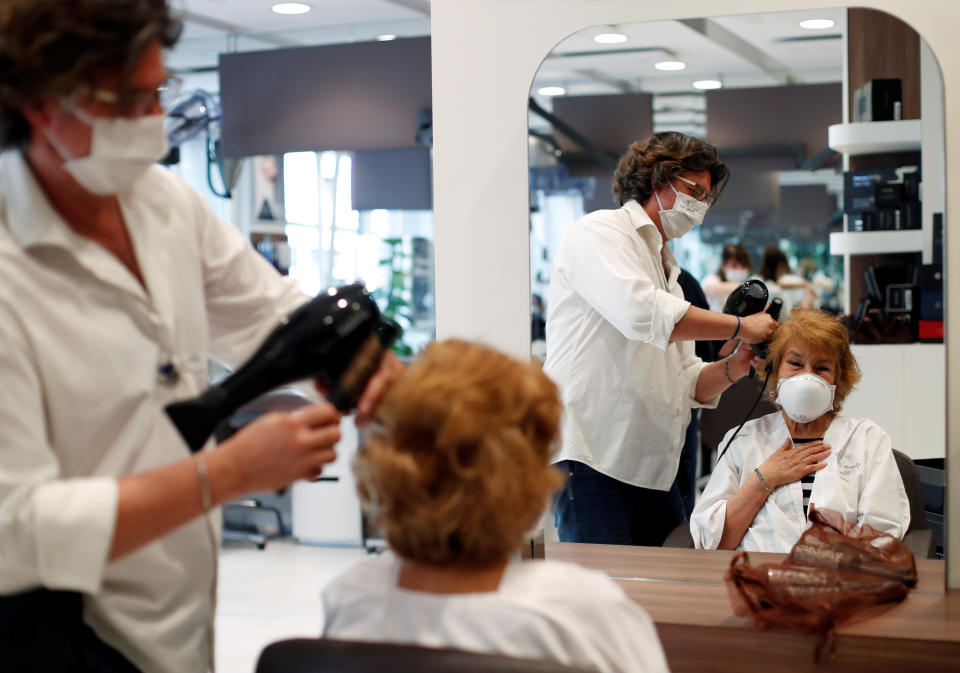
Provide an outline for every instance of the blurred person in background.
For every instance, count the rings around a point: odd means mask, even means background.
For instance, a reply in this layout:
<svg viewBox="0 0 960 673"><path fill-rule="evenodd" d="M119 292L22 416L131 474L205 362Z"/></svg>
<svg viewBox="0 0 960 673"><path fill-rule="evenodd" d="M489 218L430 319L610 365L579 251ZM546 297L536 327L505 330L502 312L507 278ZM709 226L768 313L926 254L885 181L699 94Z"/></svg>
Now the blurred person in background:
<svg viewBox="0 0 960 673"><path fill-rule="evenodd" d="M721 311L728 296L742 283L750 277L752 270L752 262L749 252L742 244L728 244L723 247L721 258L721 265L717 273L709 275L703 279L702 288L709 304L709 309L715 311Z"/></svg>
<svg viewBox="0 0 960 673"><path fill-rule="evenodd" d="M762 266L759 272L760 279L766 284L769 294L769 299L780 298L783 302L780 319L782 323L787 319L794 308L812 308L817 297L817 293L812 283L791 271L788 260L784 252L773 245L764 249Z"/></svg>

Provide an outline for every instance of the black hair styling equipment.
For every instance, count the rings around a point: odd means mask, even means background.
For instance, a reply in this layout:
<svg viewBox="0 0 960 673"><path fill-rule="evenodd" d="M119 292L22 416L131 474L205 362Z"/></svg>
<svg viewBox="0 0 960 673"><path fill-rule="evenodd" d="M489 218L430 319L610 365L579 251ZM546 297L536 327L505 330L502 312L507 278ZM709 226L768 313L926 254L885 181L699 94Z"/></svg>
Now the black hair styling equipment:
<svg viewBox="0 0 960 673"><path fill-rule="evenodd" d="M744 317L760 312L766 307L769 294L766 286L761 280L751 279L744 282L729 295L723 307L723 313ZM765 368L765 378L759 394L750 409L717 458L717 464L721 460L732 442L754 411L766 389L772 370L772 363L767 362ZM775 320L779 320L783 303L780 298L774 298L766 310ZM757 356L764 359L767 357L767 343L759 343L750 345ZM750 376L755 373L751 367Z"/></svg>
<svg viewBox="0 0 960 673"><path fill-rule="evenodd" d="M381 317L378 307L361 283L327 290L294 311L266 339L253 356L232 375L195 398L167 405L166 412L193 452L200 450L216 426L239 408L262 394L280 386L307 379L318 379L328 386L330 401L343 413L355 406L366 385L378 368L383 356L398 334L397 325Z"/></svg>

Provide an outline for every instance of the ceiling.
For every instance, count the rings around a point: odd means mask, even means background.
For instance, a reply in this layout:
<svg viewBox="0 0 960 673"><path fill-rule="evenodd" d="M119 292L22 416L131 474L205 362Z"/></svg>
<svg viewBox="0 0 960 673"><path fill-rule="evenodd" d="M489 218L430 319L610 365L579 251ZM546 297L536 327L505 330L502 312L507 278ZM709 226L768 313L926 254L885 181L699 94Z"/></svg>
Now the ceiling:
<svg viewBox="0 0 960 673"><path fill-rule="evenodd" d="M771 13L715 18L699 22L664 21L589 28L562 41L544 62L535 80L535 88L551 85L564 87L572 95L615 93L627 91L666 92L692 91L691 82L701 79L720 79L727 88L774 86L790 83L805 84L840 82L842 75L841 9ZM814 32L798 26L799 21L810 18L827 18L835 21L835 27ZM605 45L594 43L593 35L612 31L624 33L630 38L621 44ZM667 60L679 60L687 65L682 71L658 71L653 64Z"/></svg>
<svg viewBox="0 0 960 673"><path fill-rule="evenodd" d="M562 41L545 60L535 79L534 89L548 85L563 86L571 95L610 94L632 91L661 92L692 91L690 84L697 79L720 79L727 88L773 86L789 83L840 82L842 70L841 9L721 17L693 23L666 21L589 28ZM429 0L306 0L314 9L304 15L277 15L270 10L274 0L173 0L186 19L183 39L168 56L168 67L181 72L215 70L218 53L373 40L384 34L408 37L430 35ZM837 23L832 29L812 31L799 28L798 21L809 18L830 18ZM592 41L596 33L618 31L629 36L625 43L605 45ZM681 60L687 64L685 71L661 72L652 67L660 60Z"/></svg>
<svg viewBox="0 0 960 673"><path fill-rule="evenodd" d="M176 48L167 55L168 67L180 71L200 70L216 68L218 53L230 51L248 51L287 47L375 40L379 35L393 34L399 37L412 37L430 35L429 0L305 0L314 9L303 15L280 15L270 11L275 0L172 0L172 4L185 18L184 33Z"/></svg>

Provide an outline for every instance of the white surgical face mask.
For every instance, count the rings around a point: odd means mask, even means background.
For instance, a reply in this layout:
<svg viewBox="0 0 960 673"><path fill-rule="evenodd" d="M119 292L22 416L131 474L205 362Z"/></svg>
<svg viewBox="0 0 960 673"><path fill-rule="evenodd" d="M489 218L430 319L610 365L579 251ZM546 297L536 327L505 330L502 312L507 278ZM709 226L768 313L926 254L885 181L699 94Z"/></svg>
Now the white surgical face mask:
<svg viewBox="0 0 960 673"><path fill-rule="evenodd" d="M836 386L829 384L820 376L810 373L802 373L786 379L781 379L778 384L778 394L776 402L780 405L789 418L798 423L807 423L817 419L828 411L832 409Z"/></svg>
<svg viewBox="0 0 960 673"><path fill-rule="evenodd" d="M676 195L675 202L672 208L664 211L658 192L653 192L660 208L659 214L661 225L664 235L669 239L679 238L696 226L701 224L708 209L708 205L685 193L680 192L673 187L672 183L667 183Z"/></svg>
<svg viewBox="0 0 960 673"><path fill-rule="evenodd" d="M740 283L746 280L748 276L748 270L744 269L724 269L724 275L727 281L730 282Z"/></svg>
<svg viewBox="0 0 960 673"><path fill-rule="evenodd" d="M165 115L159 114L131 118L93 117L78 108L64 104L65 109L91 128L91 152L85 157L73 157L60 140L46 129L45 134L50 143L64 161L63 168L89 193L106 196L126 192L154 164L167 154L169 146L164 130Z"/></svg>

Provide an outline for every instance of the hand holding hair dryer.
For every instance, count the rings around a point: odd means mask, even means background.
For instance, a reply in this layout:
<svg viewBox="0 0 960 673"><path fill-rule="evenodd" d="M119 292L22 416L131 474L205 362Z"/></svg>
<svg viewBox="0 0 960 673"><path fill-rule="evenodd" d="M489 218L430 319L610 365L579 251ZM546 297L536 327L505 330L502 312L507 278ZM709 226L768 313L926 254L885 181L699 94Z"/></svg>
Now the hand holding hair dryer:
<svg viewBox="0 0 960 673"><path fill-rule="evenodd" d="M318 379L329 387L329 400L343 413L355 406L365 387L377 370L384 355L398 334L397 325L381 317L378 307L361 283L327 290L297 309L269 335L253 356L232 375L195 398L167 405L166 412L193 452L200 450L216 426L239 408L262 394L280 386L307 379Z"/></svg>

